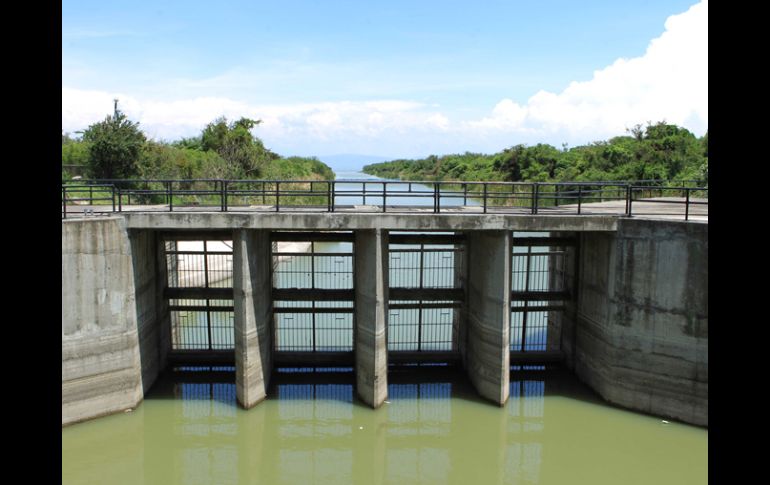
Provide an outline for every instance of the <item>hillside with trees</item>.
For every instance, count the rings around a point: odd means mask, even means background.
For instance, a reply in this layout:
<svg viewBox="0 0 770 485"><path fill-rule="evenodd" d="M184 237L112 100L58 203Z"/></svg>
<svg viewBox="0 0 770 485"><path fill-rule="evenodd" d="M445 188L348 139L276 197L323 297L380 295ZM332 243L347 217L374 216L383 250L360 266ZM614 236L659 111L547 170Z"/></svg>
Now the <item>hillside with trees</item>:
<svg viewBox="0 0 770 485"><path fill-rule="evenodd" d="M367 165L362 169L365 173L385 178L402 180L563 182L568 181L629 181L633 180L694 181L708 185L708 133L699 139L686 128L660 122L643 127L638 125L628 131L628 135L571 148L564 147L560 150L548 144L529 146L519 144L493 154L469 153L438 156L432 155L424 159L410 160L397 160Z"/></svg>

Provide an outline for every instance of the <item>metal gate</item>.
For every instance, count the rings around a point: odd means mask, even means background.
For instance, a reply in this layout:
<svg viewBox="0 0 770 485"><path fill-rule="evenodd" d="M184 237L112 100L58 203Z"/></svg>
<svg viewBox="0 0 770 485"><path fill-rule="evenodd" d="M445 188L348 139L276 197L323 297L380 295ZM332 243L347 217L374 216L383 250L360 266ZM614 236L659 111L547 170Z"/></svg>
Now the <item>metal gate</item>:
<svg viewBox="0 0 770 485"><path fill-rule="evenodd" d="M232 293L232 241L223 239L192 240L182 238L163 241L167 276L164 294L168 304L171 327L171 351L220 350L232 350L234 346L234 317Z"/></svg>
<svg viewBox="0 0 770 485"><path fill-rule="evenodd" d="M276 352L308 352L317 353L353 351L353 232L335 233L313 233L287 232L271 234L272 246L273 276L274 348Z"/></svg>
<svg viewBox="0 0 770 485"><path fill-rule="evenodd" d="M389 237L389 307L387 341L388 350L396 352L448 352L456 350L456 335L460 317L459 312L464 300L461 274L465 249L464 236L450 233L446 234L392 233Z"/></svg>
<svg viewBox="0 0 770 485"><path fill-rule="evenodd" d="M567 259L574 248L576 239L572 237L550 237L548 233L524 232L514 232L513 237L511 287L511 317L510 348L512 352L537 352L560 351L560 331L553 326L554 312L564 312L565 304L571 297L565 269Z"/></svg>

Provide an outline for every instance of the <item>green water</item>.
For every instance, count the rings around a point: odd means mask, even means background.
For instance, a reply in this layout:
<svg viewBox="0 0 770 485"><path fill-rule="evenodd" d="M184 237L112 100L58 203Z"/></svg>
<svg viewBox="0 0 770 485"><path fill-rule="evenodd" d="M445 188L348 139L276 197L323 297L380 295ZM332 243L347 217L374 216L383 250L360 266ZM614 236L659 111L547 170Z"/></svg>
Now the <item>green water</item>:
<svg viewBox="0 0 770 485"><path fill-rule="evenodd" d="M62 483L137 484L423 484L707 484L708 431L704 429L670 422L608 406L564 370L511 371L511 398L503 409L479 400L461 372L438 368L390 370L388 402L379 410L371 410L354 400L353 372L323 374L275 373L267 400L248 411L237 408L232 373L202 374L187 372L166 376L155 385L143 403L134 412L106 417L62 428Z"/></svg>

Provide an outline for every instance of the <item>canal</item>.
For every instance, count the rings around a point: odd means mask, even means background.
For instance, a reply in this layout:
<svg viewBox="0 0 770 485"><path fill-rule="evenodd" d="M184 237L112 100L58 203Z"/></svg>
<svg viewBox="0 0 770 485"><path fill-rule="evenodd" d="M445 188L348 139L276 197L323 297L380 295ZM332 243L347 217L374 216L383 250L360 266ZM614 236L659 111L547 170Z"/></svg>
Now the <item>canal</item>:
<svg viewBox="0 0 770 485"><path fill-rule="evenodd" d="M707 483L708 430L611 407L561 366L512 366L510 373L510 399L502 409L480 400L461 369L437 364L390 366L388 376L388 399L381 409L372 410L355 399L353 368L275 368L266 400L247 412L236 405L233 367L179 366L166 369L138 409L62 428L62 484L108 483L113 484L304 484L308 483L353 484L703 484ZM349 251L345 243L316 243L321 254ZM283 272L295 274L301 256L280 261ZM339 178L352 179L370 176L356 173L340 173ZM200 325L200 318L190 318L187 325ZM363 202L338 200L339 204ZM443 324L451 327L451 316Z"/></svg>

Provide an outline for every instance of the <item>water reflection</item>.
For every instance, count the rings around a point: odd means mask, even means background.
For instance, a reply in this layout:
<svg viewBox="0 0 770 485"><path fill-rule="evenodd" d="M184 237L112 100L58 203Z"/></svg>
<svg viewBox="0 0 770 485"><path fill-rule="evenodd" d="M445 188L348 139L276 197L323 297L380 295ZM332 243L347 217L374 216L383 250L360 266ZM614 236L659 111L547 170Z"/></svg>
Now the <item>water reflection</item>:
<svg viewBox="0 0 770 485"><path fill-rule="evenodd" d="M540 366L515 366L510 373L510 399L503 410L480 400L461 371L435 365L421 369L405 367L389 371L388 402L379 410L370 410L356 400L353 368L276 369L267 400L248 411L237 408L233 372L220 367L206 383L204 368L191 367L168 374L156 384L141 407L130 414L112 416L63 429L63 483L278 483L457 483L633 483L623 475L626 467L640 483L687 483L705 461L705 431L667 427L663 436L656 420L600 406L578 398L560 376ZM665 442L666 452L657 451ZM657 467L647 465L654 459Z"/></svg>

